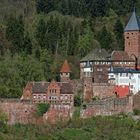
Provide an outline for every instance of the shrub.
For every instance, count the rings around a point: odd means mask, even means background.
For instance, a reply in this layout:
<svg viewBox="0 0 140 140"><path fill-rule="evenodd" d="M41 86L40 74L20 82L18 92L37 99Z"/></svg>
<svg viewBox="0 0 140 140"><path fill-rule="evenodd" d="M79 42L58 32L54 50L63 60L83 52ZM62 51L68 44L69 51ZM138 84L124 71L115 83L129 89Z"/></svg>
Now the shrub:
<svg viewBox="0 0 140 140"><path fill-rule="evenodd" d="M79 107L77 106L81 106L82 101L80 95L75 95L74 98L74 106Z"/></svg>
<svg viewBox="0 0 140 140"><path fill-rule="evenodd" d="M47 112L50 106L49 104L45 103L38 103L37 106L37 115L39 116L43 116L43 114Z"/></svg>
<svg viewBox="0 0 140 140"><path fill-rule="evenodd" d="M140 110L139 109L135 109L133 110L134 114L135 115L140 115Z"/></svg>

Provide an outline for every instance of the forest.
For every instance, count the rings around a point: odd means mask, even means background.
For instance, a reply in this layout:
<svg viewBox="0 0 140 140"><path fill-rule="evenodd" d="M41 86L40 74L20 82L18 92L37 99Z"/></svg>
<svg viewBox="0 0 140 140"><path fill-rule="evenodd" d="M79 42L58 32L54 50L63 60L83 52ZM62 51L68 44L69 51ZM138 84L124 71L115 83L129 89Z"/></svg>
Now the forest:
<svg viewBox="0 0 140 140"><path fill-rule="evenodd" d="M59 72L64 59L68 59L73 72L71 78L79 78L79 63L80 59L96 47L100 47L105 49L109 52L113 50L122 50L124 41L123 36L123 32L124 28L135 5L136 9L138 15L140 15L140 1L136 0L66 0L21 0L23 1L15 0L1 0L0 3L0 98L18 98L22 96L22 91L24 87L28 81L40 81L42 80L49 81L53 78L59 81Z"/></svg>

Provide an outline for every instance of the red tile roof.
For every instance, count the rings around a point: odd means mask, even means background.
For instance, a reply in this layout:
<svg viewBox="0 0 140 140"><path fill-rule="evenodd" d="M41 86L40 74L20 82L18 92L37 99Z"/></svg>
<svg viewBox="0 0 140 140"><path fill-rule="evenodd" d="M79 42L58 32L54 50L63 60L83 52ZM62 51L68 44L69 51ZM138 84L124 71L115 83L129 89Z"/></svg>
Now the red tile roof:
<svg viewBox="0 0 140 140"><path fill-rule="evenodd" d="M67 73L71 72L71 70L67 60L65 60L60 72L63 73Z"/></svg>
<svg viewBox="0 0 140 140"><path fill-rule="evenodd" d="M128 61L133 60L133 59L129 57L128 53L124 51L113 51L111 55L111 59L114 60L123 61L127 60Z"/></svg>
<svg viewBox="0 0 140 140"><path fill-rule="evenodd" d="M120 98L126 97L129 93L129 86L126 85L122 86L124 85L120 86L115 86L115 92L118 96Z"/></svg>

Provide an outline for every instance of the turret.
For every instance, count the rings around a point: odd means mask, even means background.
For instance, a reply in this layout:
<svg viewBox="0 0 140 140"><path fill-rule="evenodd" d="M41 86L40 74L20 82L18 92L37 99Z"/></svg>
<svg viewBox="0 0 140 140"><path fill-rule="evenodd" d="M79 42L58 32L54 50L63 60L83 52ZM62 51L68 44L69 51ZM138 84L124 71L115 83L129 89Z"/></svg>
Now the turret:
<svg viewBox="0 0 140 140"><path fill-rule="evenodd" d="M124 31L125 45L125 51L130 55L128 56L135 55L138 59L138 57L140 53L140 23L135 11L135 8L129 20L127 25L126 26Z"/></svg>
<svg viewBox="0 0 140 140"><path fill-rule="evenodd" d="M60 81L63 82L69 82L70 80L70 78L71 70L67 60L65 60L63 65L60 71Z"/></svg>

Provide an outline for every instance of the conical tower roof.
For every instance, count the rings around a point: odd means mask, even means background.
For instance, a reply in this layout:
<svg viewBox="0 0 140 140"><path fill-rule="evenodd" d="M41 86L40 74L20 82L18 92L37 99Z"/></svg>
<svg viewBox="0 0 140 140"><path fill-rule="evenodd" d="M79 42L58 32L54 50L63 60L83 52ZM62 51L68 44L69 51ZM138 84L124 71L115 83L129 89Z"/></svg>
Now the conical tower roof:
<svg viewBox="0 0 140 140"><path fill-rule="evenodd" d="M60 72L63 73L67 73L71 72L71 70L67 60L65 60Z"/></svg>
<svg viewBox="0 0 140 140"><path fill-rule="evenodd" d="M140 23L135 11L135 8L132 14L126 27L125 28L124 32L125 30L125 32L130 31L140 31Z"/></svg>

